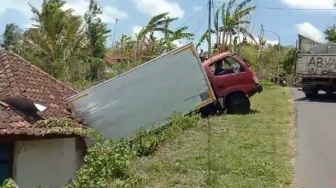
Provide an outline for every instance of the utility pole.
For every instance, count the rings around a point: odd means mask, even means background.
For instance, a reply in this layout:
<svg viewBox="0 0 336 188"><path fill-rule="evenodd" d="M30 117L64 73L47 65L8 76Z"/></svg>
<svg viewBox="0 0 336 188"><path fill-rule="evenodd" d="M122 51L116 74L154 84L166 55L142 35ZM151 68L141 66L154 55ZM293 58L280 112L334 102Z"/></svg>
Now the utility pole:
<svg viewBox="0 0 336 188"><path fill-rule="evenodd" d="M209 118L207 118L208 130L208 152L208 175L207 184L210 185L211 181L211 144L211 123ZM212 62L211 43L211 16L212 0L209 0L208 5L208 57Z"/></svg>
<svg viewBox="0 0 336 188"><path fill-rule="evenodd" d="M281 42L280 44L281 39L280 37L276 32L268 30L263 29L264 32L267 32L272 33L277 36L278 40L278 52L279 54L277 66L277 74L278 78L279 76L280 69L279 69L281 58L280 54L281 52Z"/></svg>
<svg viewBox="0 0 336 188"><path fill-rule="evenodd" d="M112 47L114 47L115 40L116 30L117 29L118 19L115 19L115 26L113 36L113 41L112 39L113 43L112 41Z"/></svg>
<svg viewBox="0 0 336 188"><path fill-rule="evenodd" d="M257 61L258 65L258 75L260 78L261 70L261 53L263 45L262 43L263 41L264 32L263 25L261 25L261 29L260 33L258 37L259 40L258 43L259 46L257 59L258 63Z"/></svg>
<svg viewBox="0 0 336 188"><path fill-rule="evenodd" d="M210 19L212 19L211 15L212 1L214 0L209 0L208 5L208 57L209 59L212 55L211 50L212 49L211 44L211 26L212 20Z"/></svg>

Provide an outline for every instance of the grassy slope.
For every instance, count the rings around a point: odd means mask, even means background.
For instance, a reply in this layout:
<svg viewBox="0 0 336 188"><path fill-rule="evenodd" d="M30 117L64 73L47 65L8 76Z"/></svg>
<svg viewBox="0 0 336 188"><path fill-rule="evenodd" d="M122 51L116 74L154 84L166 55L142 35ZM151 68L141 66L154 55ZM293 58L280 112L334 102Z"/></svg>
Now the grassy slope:
<svg viewBox="0 0 336 188"><path fill-rule="evenodd" d="M294 172L292 164L290 162L294 155L291 145L294 136L293 131L293 124L294 114L290 91L284 88L276 87L268 87L264 92L252 98L252 108L256 113L244 116L237 116L229 115L213 117L206 120L202 120L200 124L178 136L172 141L161 146L154 156L141 158L136 161L133 168L133 172L144 179L143 187L231 187L243 188L246 187L256 188L263 187L267 188L278 187L292 187ZM207 126L208 120L211 126L211 137L210 141L211 149L211 161L210 166L211 172L210 181L208 181L208 152L208 130Z"/></svg>

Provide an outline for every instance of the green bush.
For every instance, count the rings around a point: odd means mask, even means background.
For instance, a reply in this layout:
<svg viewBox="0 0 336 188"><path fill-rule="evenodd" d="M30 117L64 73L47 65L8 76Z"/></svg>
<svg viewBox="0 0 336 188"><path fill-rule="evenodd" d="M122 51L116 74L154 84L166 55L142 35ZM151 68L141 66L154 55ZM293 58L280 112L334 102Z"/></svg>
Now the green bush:
<svg viewBox="0 0 336 188"><path fill-rule="evenodd" d="M111 140L99 140L93 147L88 150L84 160L84 164L78 172L76 180L72 182L68 185L68 188L95 188L118 187L135 187L142 181L139 177L129 174L129 170L135 157L147 156L153 154L158 148L160 144L178 134L182 131L198 123L200 116L195 114L192 114L188 116L176 115L171 119L171 123L167 125L152 129L151 131L148 131L141 129L134 140L128 141L123 139L114 142Z"/></svg>
<svg viewBox="0 0 336 188"><path fill-rule="evenodd" d="M87 154L84 159L84 164L78 172L76 181L71 182L68 186L70 188L75 187L79 188L84 187L91 188L104 188L108 187L111 179L116 178L127 179L127 172L131 164L132 159L135 157L136 152L131 147L128 141L124 140L121 140L117 142L113 142L112 140L106 140L95 144L95 145L88 150Z"/></svg>
<svg viewBox="0 0 336 188"><path fill-rule="evenodd" d="M15 182L14 180L10 179L5 179L0 187L1 188L18 188L18 186Z"/></svg>

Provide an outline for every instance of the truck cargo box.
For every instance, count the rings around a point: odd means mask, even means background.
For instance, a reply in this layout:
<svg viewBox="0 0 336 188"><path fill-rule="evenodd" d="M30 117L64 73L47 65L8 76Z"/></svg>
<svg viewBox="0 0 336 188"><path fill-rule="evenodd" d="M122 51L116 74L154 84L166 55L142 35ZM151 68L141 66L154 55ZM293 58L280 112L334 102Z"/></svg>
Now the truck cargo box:
<svg viewBox="0 0 336 188"><path fill-rule="evenodd" d="M306 77L312 77L310 78L317 77L321 78L325 77L329 78L330 77L336 77L336 54L298 54L298 56L296 64L296 72L299 76Z"/></svg>
<svg viewBox="0 0 336 188"><path fill-rule="evenodd" d="M141 127L147 129L151 129L153 125L161 125L166 122L176 113L188 114L193 110L214 102L216 100L208 78L203 68L193 45L189 44L164 54L159 57L148 62L80 93L68 99L68 103L75 115L81 117L86 121L88 125L96 130L106 138L132 138Z"/></svg>

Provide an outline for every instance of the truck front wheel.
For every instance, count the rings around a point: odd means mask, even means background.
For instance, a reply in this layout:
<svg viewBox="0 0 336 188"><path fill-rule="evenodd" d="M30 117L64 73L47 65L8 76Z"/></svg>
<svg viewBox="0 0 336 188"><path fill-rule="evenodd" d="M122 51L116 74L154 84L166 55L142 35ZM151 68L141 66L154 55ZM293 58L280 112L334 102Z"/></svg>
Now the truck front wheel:
<svg viewBox="0 0 336 188"><path fill-rule="evenodd" d="M230 94L226 100L226 102L227 112L231 114L246 114L250 112L250 101L248 97L243 93L237 92L237 93Z"/></svg>
<svg viewBox="0 0 336 188"><path fill-rule="evenodd" d="M318 95L318 90L312 90L314 91L307 93L309 92L305 93L306 98L309 99L313 99L317 97Z"/></svg>

